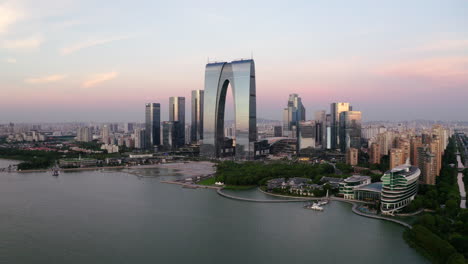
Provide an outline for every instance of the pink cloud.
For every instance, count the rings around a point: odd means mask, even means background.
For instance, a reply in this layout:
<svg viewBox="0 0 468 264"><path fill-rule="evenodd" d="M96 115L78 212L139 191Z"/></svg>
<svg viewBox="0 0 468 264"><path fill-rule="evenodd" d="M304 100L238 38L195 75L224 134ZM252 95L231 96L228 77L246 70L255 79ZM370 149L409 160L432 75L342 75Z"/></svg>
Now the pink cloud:
<svg viewBox="0 0 468 264"><path fill-rule="evenodd" d="M407 78L418 78L436 81L442 81L454 84L464 83L468 81L468 56L463 57L444 57L398 62L393 64L385 65L376 71L377 75L385 76Z"/></svg>

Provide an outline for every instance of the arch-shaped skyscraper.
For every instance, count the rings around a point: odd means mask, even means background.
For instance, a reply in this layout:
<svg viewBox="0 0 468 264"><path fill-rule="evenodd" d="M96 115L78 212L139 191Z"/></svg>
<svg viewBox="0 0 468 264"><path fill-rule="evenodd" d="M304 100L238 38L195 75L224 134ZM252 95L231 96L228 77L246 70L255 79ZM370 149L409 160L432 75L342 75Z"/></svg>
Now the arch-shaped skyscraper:
<svg viewBox="0 0 468 264"><path fill-rule="evenodd" d="M232 91L234 104L235 130L233 137L233 143L235 146L235 157L238 159L253 159L254 155L254 143L257 137L256 128L256 97L255 68L253 60L237 60L239 61L209 63L206 65L205 78L204 101L203 122L204 122L203 133L203 140L200 150L202 155L210 157L222 157L224 146L224 119L226 96L229 85L229 83Z"/></svg>

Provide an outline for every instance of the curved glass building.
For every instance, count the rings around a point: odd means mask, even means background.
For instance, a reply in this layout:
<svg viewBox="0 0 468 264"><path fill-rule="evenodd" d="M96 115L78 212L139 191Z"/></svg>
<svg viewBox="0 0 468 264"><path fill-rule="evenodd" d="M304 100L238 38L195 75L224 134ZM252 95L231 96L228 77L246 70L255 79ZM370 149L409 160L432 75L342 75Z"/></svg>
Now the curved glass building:
<svg viewBox="0 0 468 264"><path fill-rule="evenodd" d="M382 183L381 206L381 210L383 214L392 214L403 208L411 202L416 195L418 189L417 182L421 172L419 168L406 164L395 167L388 171L381 177Z"/></svg>
<svg viewBox="0 0 468 264"><path fill-rule="evenodd" d="M200 148L201 155L209 157L222 157L224 149L224 118L226 98L227 91L229 83L232 91L234 104L235 130L233 134L233 142L236 159L254 159L254 143L257 137L256 130L256 99L255 68L253 60L240 60L238 61L210 63L206 64L203 115L203 139Z"/></svg>

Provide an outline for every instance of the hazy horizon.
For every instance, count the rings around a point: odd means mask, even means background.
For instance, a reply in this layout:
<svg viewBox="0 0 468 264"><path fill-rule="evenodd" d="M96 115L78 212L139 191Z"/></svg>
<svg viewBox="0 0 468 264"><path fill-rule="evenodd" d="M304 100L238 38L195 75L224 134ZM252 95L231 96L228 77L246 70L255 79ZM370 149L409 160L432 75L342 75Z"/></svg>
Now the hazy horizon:
<svg viewBox="0 0 468 264"><path fill-rule="evenodd" d="M358 8L353 2L305 1L237 1L235 5L216 1L180 1L168 2L142 0L122 3L106 1L43 0L0 1L0 123L15 122L117 122L144 120L144 104L148 102L161 103L161 120L168 120L168 102L170 96L186 96L187 119L190 115L190 91L204 88L204 71L207 60L229 60L253 57L256 65L257 97L257 116L280 121L289 93L299 93L307 110L307 118L311 118L317 110L330 110L331 102L350 102L355 110L363 111L363 121L380 120L431 120L468 121L468 1L395 1L387 2L361 1Z"/></svg>

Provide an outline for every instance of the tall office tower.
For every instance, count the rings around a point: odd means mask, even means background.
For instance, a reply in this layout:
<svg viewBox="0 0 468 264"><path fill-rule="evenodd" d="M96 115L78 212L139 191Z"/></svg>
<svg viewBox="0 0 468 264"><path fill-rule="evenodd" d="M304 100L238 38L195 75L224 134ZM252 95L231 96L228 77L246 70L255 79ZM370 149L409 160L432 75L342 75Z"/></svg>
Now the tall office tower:
<svg viewBox="0 0 468 264"><path fill-rule="evenodd" d="M346 164L354 166L358 164L358 149L354 148L348 148L346 151L345 160L346 158Z"/></svg>
<svg viewBox="0 0 468 264"><path fill-rule="evenodd" d="M176 126L179 131L178 130L176 134L177 136L177 140L176 138L177 143L175 145L178 147L183 146L185 142L185 97L170 97L169 100L169 121L175 122L179 122Z"/></svg>
<svg viewBox="0 0 468 264"><path fill-rule="evenodd" d="M422 138L419 136L412 136L410 142L410 158L411 164L417 167L419 167L418 150L418 148L423 146L422 142Z"/></svg>
<svg viewBox="0 0 468 264"><path fill-rule="evenodd" d="M425 184L435 185L437 172L437 167L436 156L432 153L431 152L430 147L427 146L429 145L423 145L425 146L418 147L417 152L418 150L418 162L420 170L421 170L420 181L421 182Z"/></svg>
<svg viewBox="0 0 468 264"><path fill-rule="evenodd" d="M282 130L282 126L274 126L274 137L282 137L283 135Z"/></svg>
<svg viewBox="0 0 468 264"><path fill-rule="evenodd" d="M339 136L340 116L341 112L350 111L351 111L351 108L349 103L332 103L331 105L331 109L330 113L331 117L331 147L332 149L336 149L340 147Z"/></svg>
<svg viewBox="0 0 468 264"><path fill-rule="evenodd" d="M396 148L398 148L402 150L403 152L403 159L406 164L406 162L407 159L410 159L410 142L408 139L400 137L397 140Z"/></svg>
<svg viewBox="0 0 468 264"><path fill-rule="evenodd" d="M145 142L146 136L145 129L138 128L134 130L134 142L135 148L140 149L142 149L146 147L147 145Z"/></svg>
<svg viewBox="0 0 468 264"><path fill-rule="evenodd" d="M380 164L381 156L380 149L380 145L377 143L372 143L370 147L370 158L369 162L372 164Z"/></svg>
<svg viewBox="0 0 468 264"><path fill-rule="evenodd" d="M396 148L392 148L390 152L390 169L392 169L400 165L401 165L405 164L405 160L403 159L404 155L403 154L403 150L401 149Z"/></svg>
<svg viewBox="0 0 468 264"><path fill-rule="evenodd" d="M316 133L315 121L300 121L299 123L298 130L299 128L298 134L298 138L297 140L298 146L297 148L298 152L303 149L310 148L315 148L316 137Z"/></svg>
<svg viewBox="0 0 468 264"><path fill-rule="evenodd" d="M164 121L163 124L163 145L166 150L174 150L181 146L180 136L179 134L181 130L179 121Z"/></svg>
<svg viewBox="0 0 468 264"><path fill-rule="evenodd" d="M327 130L326 119L327 115L325 110L315 111L315 119L317 126L317 135L316 142L321 145L322 148L326 148L326 138Z"/></svg>
<svg viewBox="0 0 468 264"><path fill-rule="evenodd" d="M102 128L102 132L101 130L102 136L102 142L105 144L110 144L111 139L110 136L110 130L108 126L109 125L104 125Z"/></svg>
<svg viewBox="0 0 468 264"><path fill-rule="evenodd" d="M284 135L287 131L289 137L293 136L291 132L292 130L293 132L293 126L297 126L299 121L305 121L305 108L302 103L301 97L298 96L298 94L290 94L289 96L287 108L284 108L283 113L283 133Z"/></svg>
<svg viewBox="0 0 468 264"><path fill-rule="evenodd" d="M193 90L191 96L191 130L190 137L192 143L199 143L199 141L203 139L203 118L204 96L204 90Z"/></svg>
<svg viewBox="0 0 468 264"><path fill-rule="evenodd" d="M340 113L340 125L339 129L340 135L339 143L341 151L345 152L347 148L353 148L360 149L361 145L361 111L345 111Z"/></svg>
<svg viewBox="0 0 468 264"><path fill-rule="evenodd" d="M332 145L332 138L331 140L332 134L332 119L331 114L327 114L326 117L325 122L326 132L324 136L325 136L325 148L327 149L331 149Z"/></svg>
<svg viewBox="0 0 468 264"><path fill-rule="evenodd" d="M153 151L155 146L161 145L161 135L160 128L161 130L160 120L160 116L161 111L159 103L147 103L145 111L145 131L146 135L145 142L146 149Z"/></svg>

